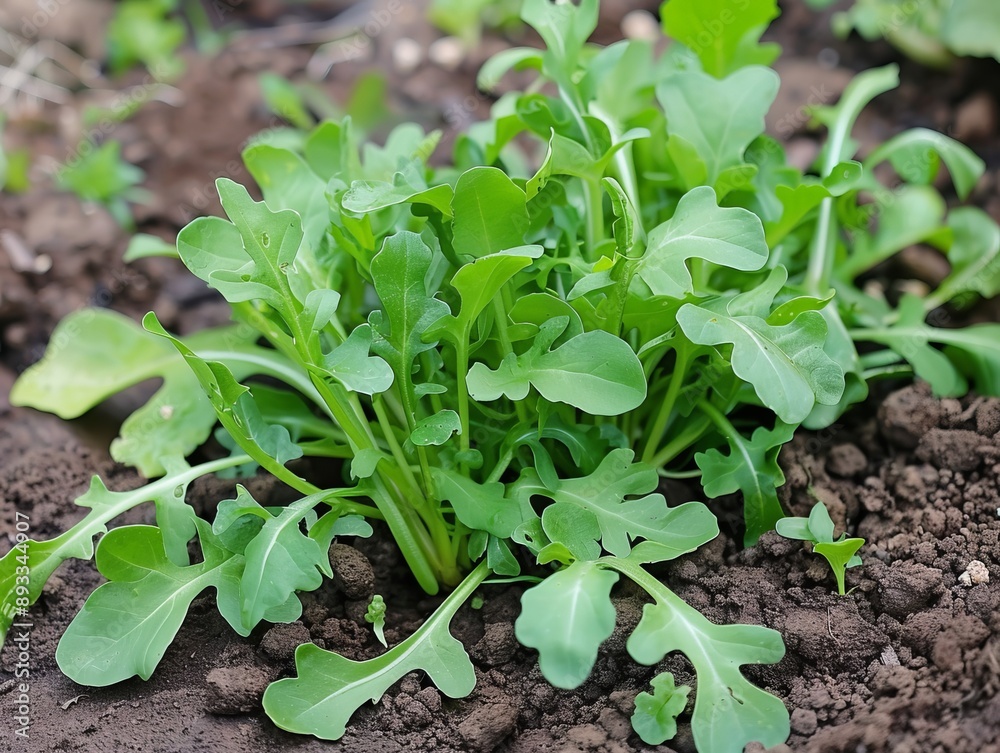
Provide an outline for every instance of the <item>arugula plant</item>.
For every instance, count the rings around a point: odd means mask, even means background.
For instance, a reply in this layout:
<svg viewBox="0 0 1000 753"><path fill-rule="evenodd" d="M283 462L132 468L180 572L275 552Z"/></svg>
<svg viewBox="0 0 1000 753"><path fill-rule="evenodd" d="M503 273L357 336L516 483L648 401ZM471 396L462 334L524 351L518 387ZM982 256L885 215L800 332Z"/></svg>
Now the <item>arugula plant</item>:
<svg viewBox="0 0 1000 753"><path fill-rule="evenodd" d="M171 81L183 73L186 66L179 52L187 40L189 29L194 42L199 50L210 54L218 51L226 37L227 29L216 30L205 6L193 0L123 0L116 5L114 14L107 26L107 63L112 73L119 75L138 65L144 66L158 81ZM223 18L233 12L234 6L216 4L211 7L216 15Z"/></svg>
<svg viewBox="0 0 1000 753"><path fill-rule="evenodd" d="M293 621L301 610L296 593L320 588L331 573L327 549L335 536L368 534L365 519L383 521L425 592L450 592L418 631L376 658L358 663L308 643L296 652L297 676L272 683L262 701L269 716L283 729L336 740L356 709L418 669L447 696L465 696L476 682L469 656L448 630L453 616L487 579L531 579L514 629L521 643L538 651L542 674L561 689L583 684L617 619L611 591L623 576L651 597L626 646L637 663L654 666L672 651L684 652L698 674L690 723L701 753L737 753L752 739L771 747L787 738L790 716L780 700L748 682L740 666L780 661L785 647L777 632L757 625L713 625L647 569L693 551L720 532L706 504L666 498L657 491L662 477L700 479L706 497L742 495L746 546L781 520L779 450L798 427L825 428L866 395L869 380L917 374L943 394L1000 392L1000 326L943 329L925 324L931 311L1000 290L1000 229L977 208L948 210L933 184L942 162L965 197L983 172L983 163L961 144L925 129L900 133L858 162L850 130L866 102L899 82L892 66L859 75L836 105L815 113L830 135L816 170L805 175L787 165L779 143L762 133L777 88L776 47L758 40L777 10L774 0L670 0L662 11L667 32L679 42L657 58L648 42L587 45L597 21L597 0L568 3L525 0L521 14L546 47L509 49L485 65L479 83L489 89L512 67L537 71L538 84L498 98L490 119L458 137L450 165L430 166L440 135L407 123L392 130L384 145L361 143L349 119L324 121L293 139L253 142L242 155L265 200L227 178L216 183L227 218L201 217L180 231L175 254L231 304L235 325L177 339L150 313L140 327L111 312L85 310L62 322L44 359L19 378L10 401L75 417L118 390L156 376L164 382L148 403L125 422L111 454L157 480L133 492L110 492L98 481L78 502L91 510L81 523L51 542L22 542L0 562L5 621L38 598L46 577L67 557L89 558L106 524L127 508L153 500L158 526L117 529L98 544L97 565L108 578L70 626L57 654L61 666L75 680L97 685L151 672L193 595L214 586L222 615L243 635L261 622ZM914 242L930 244L948 256L953 273L925 298L864 295L859 286L881 264ZM187 482L207 472L248 473L259 467L297 492L298 501L275 508L241 490L205 522L183 500ZM663 679L640 705L635 729L665 739L679 702ZM234 454L190 468L184 460L213 434ZM318 464L341 470L342 487L320 488L311 479ZM197 538L204 557L192 565L187 546ZM706 36L724 10L733 21ZM100 652L85 648L84 635L103 642ZM144 242L134 253L156 253L157 244Z"/></svg>
<svg viewBox="0 0 1000 753"><path fill-rule="evenodd" d="M840 596L845 594L845 570L862 565L862 561L856 552L864 545L865 540L861 538L848 538L845 532L838 538L834 539L834 524L823 502L816 502L807 518L787 517L777 521L776 532L786 538L813 543L813 552L824 557L830 566L836 579Z"/></svg>
<svg viewBox="0 0 1000 753"><path fill-rule="evenodd" d="M478 45L484 29L515 29L521 25L519 13L520 3L516 0L433 0L428 9L428 18L436 26L445 32L459 38L469 47Z"/></svg>
<svg viewBox="0 0 1000 753"><path fill-rule="evenodd" d="M120 225L127 228L134 228L134 223L128 202L141 203L148 200L148 191L137 186L145 177L145 173L138 167L125 160L121 154L121 143L115 140L108 140L96 149L90 142L82 142L78 148L78 156L75 160L60 166L56 176L58 187L75 193L81 200L103 204Z"/></svg>
<svg viewBox="0 0 1000 753"><path fill-rule="evenodd" d="M990 0L923 0L917 3L906 0L857 0L846 10L833 15L833 28L838 35L845 37L854 29L868 41L884 38L912 59L932 67L946 67L954 62L956 56L992 57L1000 61L1000 6ZM807 0L807 4L819 9L831 6L835 0Z"/></svg>

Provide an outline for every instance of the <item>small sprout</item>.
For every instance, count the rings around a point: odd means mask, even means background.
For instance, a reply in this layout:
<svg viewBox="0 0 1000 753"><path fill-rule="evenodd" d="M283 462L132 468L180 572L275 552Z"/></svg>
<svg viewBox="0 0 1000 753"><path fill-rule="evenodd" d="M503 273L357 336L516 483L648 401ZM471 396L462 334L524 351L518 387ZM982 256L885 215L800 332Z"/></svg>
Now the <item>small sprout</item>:
<svg viewBox="0 0 1000 753"><path fill-rule="evenodd" d="M150 194L136 186L146 177L141 169L123 159L119 141L109 140L95 150L84 149L90 145L82 143L76 157L60 167L56 178L60 188L73 192L84 202L102 203L121 226L131 228L134 224L127 202L144 203Z"/></svg>
<svg viewBox="0 0 1000 753"><path fill-rule="evenodd" d="M385 604L382 595L376 594L372 598L365 615L365 620L372 625L375 636L384 647L388 647L384 634L386 605Z"/></svg>
<svg viewBox="0 0 1000 753"><path fill-rule="evenodd" d="M479 610L484 606L485 600L481 596L477 595L470 600L470 605L473 610Z"/></svg>
<svg viewBox="0 0 1000 753"><path fill-rule="evenodd" d="M676 686L672 673L665 672L656 676L651 683L653 690L652 694L644 692L637 695L635 702L635 710L631 718L633 728L642 740L649 745L659 745L673 738L677 731L676 718L685 708L691 688L686 685Z"/></svg>
<svg viewBox="0 0 1000 753"><path fill-rule="evenodd" d="M828 562L837 581L839 595L845 595L845 573L848 568L859 566L863 561L856 553L865 542L863 538L847 538L846 532L834 540L834 525L823 502L816 502L808 518L790 517L777 521L776 532L786 538L813 542L814 552L824 557Z"/></svg>

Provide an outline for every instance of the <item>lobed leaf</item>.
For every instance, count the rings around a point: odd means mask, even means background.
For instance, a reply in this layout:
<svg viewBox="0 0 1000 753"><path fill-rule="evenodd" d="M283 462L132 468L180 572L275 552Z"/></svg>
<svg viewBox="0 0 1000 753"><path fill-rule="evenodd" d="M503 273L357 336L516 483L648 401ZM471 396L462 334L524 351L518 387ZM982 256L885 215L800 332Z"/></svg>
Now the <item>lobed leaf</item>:
<svg viewBox="0 0 1000 753"><path fill-rule="evenodd" d="M631 718L633 728L643 741L650 745L659 745L673 738L677 731L676 717L683 711L687 704L690 687L685 685L676 687L672 673L664 672L655 677L651 682L653 693L639 693L635 700L635 710Z"/></svg>
<svg viewBox="0 0 1000 753"><path fill-rule="evenodd" d="M744 271L754 271L763 267L769 254L760 219L750 211L740 208L720 208L717 204L714 190L706 186L697 188L684 195L678 204L673 217L650 232L646 251L636 268L636 274L647 284L654 295L681 298L694 291L694 283L686 263L693 258Z"/></svg>
<svg viewBox="0 0 1000 753"><path fill-rule="evenodd" d="M348 720L358 708L368 701L378 701L388 688L407 674L414 671L423 671L443 694L454 698L463 697L472 691L476 680L473 666L461 643L449 633L449 624L456 611L489 573L485 563L478 566L414 634L379 657L361 662L352 661L312 644L300 644L295 654L297 677L279 680L268 687L263 698L264 710L276 725L285 730L334 741L343 736Z"/></svg>
<svg viewBox="0 0 1000 753"><path fill-rule="evenodd" d="M210 586L220 589L232 582L225 577L228 571L241 565L242 561L219 545L204 522L199 521L198 527L204 560L196 565L177 567L165 554L160 529L148 526L126 526L112 530L102 540L96 555L98 570L110 581L95 590L65 631L57 646L56 659L62 672L79 684L103 687L136 675L146 680L150 677L178 631L193 599Z"/></svg>
<svg viewBox="0 0 1000 753"><path fill-rule="evenodd" d="M714 448L695 454L695 460L702 473L704 493L711 498L741 491L744 501L744 519L746 526L744 546L753 546L761 534L774 528L784 516L776 490L786 480L777 460L781 446L791 440L796 426L779 420L773 430L762 427L756 429L749 440L737 432L727 433L725 438L730 450L728 455Z"/></svg>
<svg viewBox="0 0 1000 753"><path fill-rule="evenodd" d="M581 333L550 351L550 346L569 324L566 316L543 323L531 348L522 355L508 354L495 371L480 363L473 364L467 376L468 390L473 399L481 402L497 400L502 394L513 400L523 400L532 386L547 400L569 404L593 415L618 415L638 407L646 397L646 381L639 360L626 342L604 330Z"/></svg>
<svg viewBox="0 0 1000 753"><path fill-rule="evenodd" d="M721 80L697 71L684 71L665 78L656 87L657 97L668 115L667 130L670 141L679 140L684 146L685 151L700 160L705 170L702 180L706 186L714 186L726 170L742 166L748 145L764 132L764 118L777 94L780 81L778 74L770 69L759 66L749 66L741 69ZM698 184L688 181L688 189Z"/></svg>
<svg viewBox="0 0 1000 753"><path fill-rule="evenodd" d="M731 360L734 373L753 387L761 401L783 421L792 424L800 423L809 415L815 404L834 405L840 400L845 388L843 369L822 349L827 333L826 321L818 311L805 311L788 324L775 326L756 316L727 316L693 304L686 304L677 312L677 321L686 336L694 343L715 346L728 343L733 346Z"/></svg>
<svg viewBox="0 0 1000 753"><path fill-rule="evenodd" d="M741 753L748 742L756 741L767 747L780 744L787 739L790 729L789 714L781 700L748 682L740 671L740 665L776 663L784 656L785 648L779 633L768 628L751 625L715 625L651 577L638 575L639 581L657 601L644 607L641 620L627 641L627 648L634 660L647 665L658 664L670 651L681 651L693 665L698 678L692 721L695 745L700 753Z"/></svg>

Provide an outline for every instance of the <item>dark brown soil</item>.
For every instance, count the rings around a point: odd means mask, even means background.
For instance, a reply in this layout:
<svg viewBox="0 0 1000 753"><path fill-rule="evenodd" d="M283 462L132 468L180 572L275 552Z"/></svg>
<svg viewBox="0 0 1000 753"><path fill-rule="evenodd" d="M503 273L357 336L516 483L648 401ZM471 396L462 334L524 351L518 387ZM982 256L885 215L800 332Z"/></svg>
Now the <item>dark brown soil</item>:
<svg viewBox="0 0 1000 753"><path fill-rule="evenodd" d="M790 513L805 514L818 498L828 505L838 526L867 539L863 567L848 573L849 596L836 596L826 564L799 544L768 535L753 549L739 551L733 531L657 574L714 621L764 624L782 631L789 651L780 665L747 670L752 679L783 698L792 712L792 738L775 750L817 753L999 753L1000 738L1000 400L932 400L921 387L908 387L873 400L824 433L799 436L780 458L789 480L783 492ZM380 706L359 710L341 743L333 744L281 733L265 718L258 701L267 682L291 673L294 647L307 639L359 660L382 652L363 616L367 596L380 592L389 606L386 636L391 645L411 633L434 607L409 577L391 541L380 531L333 553L339 578L305 597L301 622L258 630L246 641L233 634L206 595L198 600L151 681L133 680L105 689L81 688L63 677L53 661L57 639L99 579L91 563L73 561L60 568L31 614L31 739L13 737L14 655L9 645L0 658L0 733L11 750L163 753L213 751L479 751L597 753L649 750L630 730L631 701L655 673L669 668L681 682L693 680L690 666L676 654L654 669L635 665L624 651L624 639L639 617L643 598L623 587L616 594L620 628L606 644L591 679L574 693L555 690L541 679L533 653L519 647L512 633L521 587L483 587L481 609L463 608L452 625L477 665L478 685L467 700L446 699L415 674L391 689ZM82 207L75 198L40 187L24 197L0 196L0 221L34 256L52 259L48 272L23 271L0 247L0 519L4 532L12 531L15 511L29 514L34 537L52 537L82 516L72 502L97 472L113 490L138 486L138 475L111 462L105 448L128 399L69 423L6 404L13 375L38 358L55 322L82 305L104 305L137 316L153 307L167 326L184 332L224 318L226 309L170 260L120 261L127 237L100 208ZM247 181L237 155L247 136L276 124L261 102L254 78L261 69L300 75L313 47L291 46L268 50L234 49L210 61L191 54L188 72L178 84L184 109L153 102L112 133L145 171L154 202L135 211L141 229L170 236L195 213L216 211L210 185L222 173ZM906 64L903 89L883 97L859 126L863 145L910 125L927 125L967 138L992 166L975 199L999 217L996 96L1000 82L995 63L968 63L949 73L934 73ZM785 83L770 120L771 131L789 139L789 153L807 164L816 147L801 106L836 98L852 71L896 59L889 47L838 41L798 3L785 3L785 16L770 33L787 48L780 67ZM454 73L426 64L409 76L390 75L390 109L451 132L485 113L490 99L476 93L471 79L480 61L507 42L493 36ZM341 102L366 66L391 71L391 44L402 35L427 41L434 36L415 16L396 19L361 59L335 65L325 85ZM66 134L45 113L17 137L37 152L62 160L70 153ZM232 493L232 482L206 480L192 485L188 499L203 512ZM289 19L282 3L255 2L240 11L259 28ZM992 581L965 587L959 579L974 559L986 564ZM257 498L281 502L286 491L267 479L255 479L251 489ZM615 35L614 16L645 3L606 3L603 34ZM290 20L312 20L345 3L311 3ZM890 276L920 278L920 255L887 270ZM693 752L688 724L682 723L678 738L658 751ZM152 509L140 508L117 523L152 523ZM737 502L718 510L727 521ZM977 316L999 318L986 306Z"/></svg>

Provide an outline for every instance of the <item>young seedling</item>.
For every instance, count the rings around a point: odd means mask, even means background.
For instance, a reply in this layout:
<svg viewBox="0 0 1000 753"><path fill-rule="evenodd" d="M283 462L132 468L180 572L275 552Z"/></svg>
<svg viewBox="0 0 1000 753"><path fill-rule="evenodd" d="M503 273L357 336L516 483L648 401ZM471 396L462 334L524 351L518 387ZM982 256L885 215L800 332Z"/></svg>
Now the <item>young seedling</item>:
<svg viewBox="0 0 1000 753"><path fill-rule="evenodd" d="M653 693L642 692L638 694L635 700L635 710L631 719L633 728L642 740L649 745L659 745L673 738L677 731L677 717L686 707L691 688L685 685L676 686L672 673L666 671L656 676L651 682Z"/></svg>
<svg viewBox="0 0 1000 753"><path fill-rule="evenodd" d="M380 643L387 648L387 643L384 634L386 606L383 597L377 594L372 597L365 615L365 621L372 625L374 634Z"/></svg>
<svg viewBox="0 0 1000 753"><path fill-rule="evenodd" d="M56 177L59 186L76 194L81 200L102 203L121 226L129 228L135 226L127 203L132 202L140 203L147 200L148 192L136 186L145 178L144 171L121 158L121 143L110 139L96 149L84 151L90 144L84 143L79 146L79 154L75 159L60 167Z"/></svg>
<svg viewBox="0 0 1000 753"><path fill-rule="evenodd" d="M824 557L830 565L837 582L839 595L845 595L845 575L847 569L861 565L863 560L856 553L865 542L863 538L848 538L846 532L834 540L834 524L823 502L817 502L813 507L808 518L788 517L778 521L776 525L776 532L786 538L811 542L814 552Z"/></svg>

